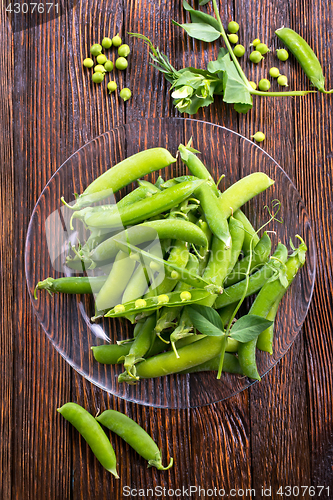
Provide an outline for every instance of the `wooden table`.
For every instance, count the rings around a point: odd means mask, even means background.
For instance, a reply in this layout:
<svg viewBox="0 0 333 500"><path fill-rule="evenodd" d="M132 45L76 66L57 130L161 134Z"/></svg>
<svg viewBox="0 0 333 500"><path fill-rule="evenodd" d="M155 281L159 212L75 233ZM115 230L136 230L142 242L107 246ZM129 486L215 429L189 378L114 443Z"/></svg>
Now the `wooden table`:
<svg viewBox="0 0 333 500"><path fill-rule="evenodd" d="M21 14L11 23L2 7L1 14L0 154L1 158L1 352L0 497L7 500L125 498L125 485L135 488L186 488L179 498L186 498L189 486L208 489L221 488L237 498L261 498L261 488L272 488L271 498L329 498L333 496L333 460L332 364L333 360L332 263L333 192L332 175L332 96L315 94L302 98L256 98L253 110L245 115L238 115L220 99L194 117L223 125L248 137L260 128L268 136L262 147L280 163L295 184L305 202L312 221L318 254L317 278L312 303L302 330L283 359L261 382L223 402L188 410L164 410L127 403L103 392L72 370L51 345L35 318L26 288L24 269L24 246L30 214L45 184L67 157L92 138L120 124L145 117L178 116L169 94L169 86L161 75L148 65L148 50L140 40L130 40L132 51L129 70L121 77L133 91L133 98L124 104L118 96L109 96L103 87L91 85L81 61L87 55L89 46L107 34L121 33L128 42L127 31L144 33L169 56L175 67L203 66L217 54L217 44L193 43L171 21L185 22L186 17L180 2L154 1L77 0L60 3L62 15L41 24ZM273 31L283 25L292 27L308 40L323 64L328 89L333 86L332 61L333 6L325 0L293 1L239 1L219 3L223 24L234 18L241 24L240 37L245 45L258 36L274 48L279 45ZM85 443L54 410L71 399L93 413L99 408L114 408L126 413L148 428L166 455L173 454L175 466L165 474L150 468L121 439L115 439L115 450L120 460L121 479L117 481L99 465ZM292 57L285 65L291 88L309 88L309 83ZM271 54L264 65L252 66L244 59L241 63L253 80L258 80L276 60ZM300 489L288 496L288 486L314 486L315 490ZM202 493L192 491L192 498L204 498ZM170 491L161 498L173 498Z"/></svg>

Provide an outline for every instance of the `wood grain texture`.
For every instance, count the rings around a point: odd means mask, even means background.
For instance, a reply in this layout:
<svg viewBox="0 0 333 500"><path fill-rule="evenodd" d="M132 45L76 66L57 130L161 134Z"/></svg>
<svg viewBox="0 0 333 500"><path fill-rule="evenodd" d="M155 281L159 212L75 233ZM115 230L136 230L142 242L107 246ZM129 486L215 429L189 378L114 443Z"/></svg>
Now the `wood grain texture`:
<svg viewBox="0 0 333 500"><path fill-rule="evenodd" d="M254 109L246 115L238 115L220 99L194 117L223 125L248 137L261 128L268 138L261 146L280 163L301 193L312 219L318 255L318 272L313 301L302 331L284 358L259 384L223 402L191 410L167 410L141 406L108 395L75 373L54 349L33 315L24 279L24 246L30 214L46 182L67 157L92 138L120 124L152 116L180 116L172 106L168 85L162 75L149 66L148 51L143 43L126 35L128 31L144 33L166 54L177 68L190 65L204 67L218 52L218 44L206 44L189 39L171 20L189 21L179 2L140 0L80 0L74 9L47 23L12 33L1 11L0 37L2 45L14 49L1 52L0 114L1 202L1 293L3 309L1 353L0 498L30 500L122 499L125 485L135 488L180 488L184 487L256 489L258 498L261 486L272 487L274 500L282 497L276 494L278 486L322 485L333 489L333 439L332 372L333 350L332 278L333 272L331 227L333 222L332 163L332 96L313 95L300 99L255 99ZM274 48L280 46L273 33L276 28L288 24L306 38L324 63L328 89L333 87L331 38L332 34L333 6L324 0L267 1L234 0L219 3L224 24L234 18L241 24L240 41L246 45L257 36ZM174 456L175 467L163 473L147 467L145 461L116 436L109 434L119 461L120 480L116 480L102 468L78 433L55 412L57 407L69 400L77 402L93 414L112 407L133 418L151 434L161 448L165 463ZM114 74L119 87L128 86L133 89L133 98L125 104L117 94L109 96L104 85L92 85L89 72L81 64L91 44L119 31L132 47L128 70ZM291 88L310 88L296 61L291 58L284 66ZM272 52L261 65L253 66L244 58L241 64L256 82L278 61ZM251 498L244 494L235 498Z"/></svg>
<svg viewBox="0 0 333 500"><path fill-rule="evenodd" d="M14 243L14 213L13 209L14 195L13 141L13 131L12 122L13 118L12 81L13 61L11 55L12 35L9 23L2 9L0 15L0 39L5 48L0 57L0 69L3 79L0 88L0 161L1 167L0 190L0 239L1 243L0 250L1 273L0 282L0 295L2 303L2 312L0 321L1 341L0 359L1 381L0 398L1 402L0 425L0 442L4 444L0 450L0 498L10 498L11 492L11 475L7 472L11 469L12 453L12 428L11 424L12 414L12 401L11 396L13 388L13 363L14 331L13 322L8 320L12 314L14 297L11 285L13 273L13 257L12 250Z"/></svg>

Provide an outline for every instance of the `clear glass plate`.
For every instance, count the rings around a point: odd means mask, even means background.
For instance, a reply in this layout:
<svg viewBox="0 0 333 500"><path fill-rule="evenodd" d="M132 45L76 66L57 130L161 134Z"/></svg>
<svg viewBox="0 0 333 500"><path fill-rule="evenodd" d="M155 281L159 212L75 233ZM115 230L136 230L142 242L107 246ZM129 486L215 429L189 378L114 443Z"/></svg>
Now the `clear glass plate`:
<svg viewBox="0 0 333 500"><path fill-rule="evenodd" d="M44 291L39 291L36 301L32 295L37 282L50 276L56 278L64 275L63 263L67 250L68 233L66 223L59 231L59 224L50 225L49 215L63 213L62 196L71 201L75 192L81 193L91 181L107 169L121 160L143 149L159 146L167 147L174 156L180 143L186 144L192 136L194 147L201 152L201 158L210 170L215 181L225 175L219 186L223 189L244 176L256 171L263 171L275 180L275 185L244 206L244 211L257 229L269 218L266 207L276 198L282 202L280 214L284 221L282 225L274 221L267 229L276 232L271 234L273 249L280 240L289 247L290 237L297 246L296 233L303 237L308 247L307 260L281 303L276 322L273 356L259 351L257 356L259 372L263 376L281 359L297 336L307 313L312 294L315 276L315 246L308 214L301 198L290 179L279 165L257 145L236 133L221 126L191 119L173 118L156 118L130 123L109 131L89 142L72 155L56 172L45 187L34 209L28 229L25 255L27 284L35 314L50 341L71 366L91 382L114 395L140 404L169 408L185 408L202 406L223 400L249 387L254 381L233 375L223 374L220 380L216 380L216 373L204 373L185 375L175 375L149 380L142 380L135 386L118 383L117 378L123 370L122 365L110 366L99 364L93 358L91 346L131 337L133 326L125 321L106 318L94 324L89 321L95 311L92 297L56 294L52 297ZM179 159L176 164L160 173L167 178L185 173ZM49 253L48 243L53 241L63 247L63 253L57 259ZM120 192L118 196L123 196L134 187L130 186ZM155 181L159 172L148 177ZM291 363L297 363L297 359L292 359ZM48 218L47 232L45 223Z"/></svg>

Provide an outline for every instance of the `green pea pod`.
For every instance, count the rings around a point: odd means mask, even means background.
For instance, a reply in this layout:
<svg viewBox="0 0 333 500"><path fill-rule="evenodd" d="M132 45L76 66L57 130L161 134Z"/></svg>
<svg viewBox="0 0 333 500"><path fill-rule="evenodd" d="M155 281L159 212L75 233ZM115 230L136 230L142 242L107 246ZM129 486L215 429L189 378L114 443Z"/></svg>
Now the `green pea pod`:
<svg viewBox="0 0 333 500"><path fill-rule="evenodd" d="M226 273L226 277L229 275L238 261L240 255L242 250L244 239L244 235L245 233L243 223L232 216L229 219L229 230L231 237L232 244L231 247L230 261Z"/></svg>
<svg viewBox="0 0 333 500"><path fill-rule="evenodd" d="M235 303L241 299L246 288L245 297L251 296L262 288L265 284L278 270L281 266L281 262L286 262L288 254L287 248L281 243L279 243L276 250L273 255L271 260L256 272L250 276L248 281L245 279L231 286L224 289L224 293L217 298L214 306L219 309L228 305Z"/></svg>
<svg viewBox="0 0 333 500"><path fill-rule="evenodd" d="M146 242L153 242L157 237L161 240L171 239L185 241L204 248L208 248L208 240L201 228L191 222L179 219L164 219L160 220L147 222L134 226L109 238L96 247L85 260L87 267L91 266L92 262L96 263L103 262L114 259L119 250L118 240L125 242L129 241L133 245L139 245Z"/></svg>
<svg viewBox="0 0 333 500"><path fill-rule="evenodd" d="M177 161L165 148L152 148L140 152L127 158L114 166L95 179L78 198L75 204L72 208L77 210L87 205L85 199L89 196L99 193L94 201L99 201L110 195L111 193L115 193L132 182L141 177L152 172L163 168Z"/></svg>
<svg viewBox="0 0 333 500"><path fill-rule="evenodd" d="M259 242L254 248L252 255L250 267L250 272L264 265L267 261L269 257L271 250L271 240L268 234L265 232L261 238ZM224 283L224 287L226 288L242 280L243 280L248 268L250 257L249 255L237 262L233 269L229 274L226 279Z"/></svg>
<svg viewBox="0 0 333 500"><path fill-rule="evenodd" d="M118 382L127 381L135 382L137 379L135 365L140 361L142 361L145 355L149 350L152 346L156 337L155 335L154 328L156 324L156 314L151 316L147 317L142 328L131 345L129 352L123 359L126 372L124 374L120 374L118 378Z"/></svg>
<svg viewBox="0 0 333 500"><path fill-rule="evenodd" d="M86 294L97 293L101 288L105 282L108 276L85 277L87 276L82 277L74 276L72 277L62 277L56 279L49 277L44 280L37 283L34 293L34 298L37 299L36 294L37 290L41 290L45 289L52 296L53 293L80 294Z"/></svg>
<svg viewBox="0 0 333 500"><path fill-rule="evenodd" d="M219 201L217 197L218 192L215 184L210 174L204 165L196 155L188 148L181 144L179 148L182 160L192 173L198 177L207 180L208 182L202 185L194 192L194 196L198 198L206 220L213 234L214 234L225 243L226 246L230 246L231 240L227 219L221 211Z"/></svg>
<svg viewBox="0 0 333 500"><path fill-rule="evenodd" d="M110 472L117 478L119 478L116 468L116 457L112 446L107 436L99 424L92 415L79 405L70 401L57 410L60 414L74 426L87 442L96 457L106 470Z"/></svg>
<svg viewBox="0 0 333 500"><path fill-rule="evenodd" d="M210 292L202 288L197 289L193 288L190 292L186 292L186 295L181 291L170 292L170 293L157 296L148 297L145 299L139 299L126 303L117 305L106 313L104 317L123 317L132 314L136 314L148 311L154 311L164 306L167 307L176 307L198 302L211 295Z"/></svg>
<svg viewBox="0 0 333 500"><path fill-rule="evenodd" d="M189 169L193 175L200 179L204 179L208 180L214 191L216 195L218 195L218 191L215 183L210 173L206 167L203 163L198 157L195 153L200 153L188 146L185 146L181 143L178 148L182 160Z"/></svg>
<svg viewBox="0 0 333 500"><path fill-rule="evenodd" d="M260 350L267 352L272 355L273 353L273 346L274 328L274 324L277 312L280 304L280 300L276 300L266 317L267 320L272 321L272 323L267 329L260 333L258 338L256 347Z"/></svg>
<svg viewBox="0 0 333 500"><path fill-rule="evenodd" d="M85 224L90 227L113 228L137 224L145 220L160 214L169 210L189 197L205 181L201 180L191 181L184 182L153 195L149 198L144 199L125 207L120 208L116 213L112 210L96 213L86 213L84 217Z"/></svg>
<svg viewBox="0 0 333 500"><path fill-rule="evenodd" d="M206 362L190 368L179 373L181 374L196 373L208 371L218 371L219 368L220 356L216 356ZM222 371L229 373L242 375L242 371L238 360L236 356L227 352L224 355L223 366Z"/></svg>
<svg viewBox="0 0 333 500"><path fill-rule="evenodd" d="M219 355L224 344L224 337L214 336L209 336L197 341L178 350L179 357L172 351L165 352L149 358L143 362L138 363L136 367L136 373L139 378L154 378L180 372L201 364Z"/></svg>
<svg viewBox="0 0 333 500"><path fill-rule="evenodd" d="M100 423L115 433L128 443L138 454L148 461L149 466L153 466L160 470L166 470L172 467L173 463L173 458L171 458L168 466L164 467L162 464L162 459L160 450L153 440L142 427L127 416L115 410L106 410L95 419Z"/></svg>
<svg viewBox="0 0 333 500"><path fill-rule="evenodd" d="M332 93L333 89L330 91L325 91L325 79L320 62L312 49L304 39L296 32L289 28L284 27L274 31L278 37L290 51L298 61L304 72L314 86L322 93Z"/></svg>
<svg viewBox="0 0 333 500"><path fill-rule="evenodd" d="M261 172L256 172L244 177L230 186L228 189L223 192L219 198L221 212L224 214L224 217L228 217L252 198L264 191L274 184L274 181L265 174Z"/></svg>
<svg viewBox="0 0 333 500"><path fill-rule="evenodd" d="M179 281L183 281L193 287L198 288L205 288L212 293L220 293L222 290L221 286L215 284L215 280L214 277L209 281L203 277L196 275L189 271L183 268L178 267L174 264L160 258L128 243L125 243L121 241L118 241L119 248L123 249L124 251L129 250L136 254L136 253L150 260L159 264L165 268L166 272L170 273L170 276L174 271L179 274L177 278Z"/></svg>
<svg viewBox="0 0 333 500"><path fill-rule="evenodd" d="M233 216L239 221L243 224L244 230L243 252L246 256L250 251L250 249L253 250L259 242L259 237L256 232L250 221L242 211L243 210L239 209L234 212Z"/></svg>
<svg viewBox="0 0 333 500"><path fill-rule="evenodd" d="M136 262L129 258L127 254L121 251L119 251L113 264L109 275L107 279L97 295L95 302L96 307L98 311L102 311L111 307L119 302L126 286L133 273Z"/></svg>
<svg viewBox="0 0 333 500"><path fill-rule="evenodd" d="M287 261L285 265L285 274L287 286L278 278L265 284L261 289L256 298L251 308L249 313L266 318L276 301L280 301L291 284L300 268L304 265L305 254L307 247L301 238L301 243L298 249ZM255 339L245 343L240 343L238 351L238 357L243 373L250 378L260 380L260 376L257 369L256 360L256 353L257 337Z"/></svg>

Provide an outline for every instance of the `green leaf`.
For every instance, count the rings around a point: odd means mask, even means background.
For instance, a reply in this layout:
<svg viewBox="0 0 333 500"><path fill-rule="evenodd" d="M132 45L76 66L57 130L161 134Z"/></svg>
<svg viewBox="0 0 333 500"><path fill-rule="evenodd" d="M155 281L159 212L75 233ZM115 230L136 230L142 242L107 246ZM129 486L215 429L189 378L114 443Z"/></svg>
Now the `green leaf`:
<svg viewBox="0 0 333 500"><path fill-rule="evenodd" d="M218 31L220 31L220 28L219 23L216 18L208 14L194 9L184 0L183 5L184 9L190 12L192 23L203 23L208 24L212 26Z"/></svg>
<svg viewBox="0 0 333 500"><path fill-rule="evenodd" d="M252 97L245 83L242 79L234 63L230 58L230 54L226 54L223 58L226 67L225 71L223 75L224 91L223 100L228 103L238 103L250 105L252 106Z"/></svg>
<svg viewBox="0 0 333 500"><path fill-rule="evenodd" d="M212 0L200 0L199 3L200 7L201 6L205 5L211 1Z"/></svg>
<svg viewBox="0 0 333 500"><path fill-rule="evenodd" d="M223 72L226 71L226 63L224 59L224 58L228 53L227 49L223 48L220 48L217 60L208 62L207 70L211 73L215 74L219 72Z"/></svg>
<svg viewBox="0 0 333 500"><path fill-rule="evenodd" d="M251 315L249 314L244 316L237 320L233 326L230 331L230 337L240 342L245 343L254 339L263 331L267 329L273 322L261 317L256 315Z"/></svg>
<svg viewBox="0 0 333 500"><path fill-rule="evenodd" d="M203 334L210 336L220 336L224 334L222 321L219 315L216 310L210 307L198 305L198 306L193 305L185 307L191 321L195 327L197 329Z"/></svg>
<svg viewBox="0 0 333 500"><path fill-rule="evenodd" d="M234 106L235 111L239 113L245 114L250 110L251 110L253 106L252 102L251 104L235 103Z"/></svg>
<svg viewBox="0 0 333 500"><path fill-rule="evenodd" d="M205 23L188 23L180 24L175 21L172 22L178 26L183 28L191 37L205 42L211 42L217 40L220 36L220 32L216 30L213 26Z"/></svg>

